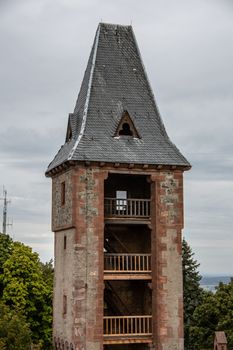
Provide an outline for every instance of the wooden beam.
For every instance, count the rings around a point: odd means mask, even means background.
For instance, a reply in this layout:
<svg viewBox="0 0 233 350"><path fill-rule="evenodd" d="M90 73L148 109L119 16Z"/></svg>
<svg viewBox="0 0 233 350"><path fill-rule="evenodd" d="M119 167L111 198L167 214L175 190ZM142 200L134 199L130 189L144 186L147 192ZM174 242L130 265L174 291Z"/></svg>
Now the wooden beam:
<svg viewBox="0 0 233 350"><path fill-rule="evenodd" d="M104 336L104 340L103 343L104 345L117 344L131 344L148 343L152 343L152 336L150 337L133 337L135 338L129 337L124 337L119 338L111 339L110 337L106 336Z"/></svg>
<svg viewBox="0 0 233 350"><path fill-rule="evenodd" d="M141 274L133 273L129 274L121 273L123 274L117 273L104 273L104 280L151 280L152 278L151 273L145 274Z"/></svg>

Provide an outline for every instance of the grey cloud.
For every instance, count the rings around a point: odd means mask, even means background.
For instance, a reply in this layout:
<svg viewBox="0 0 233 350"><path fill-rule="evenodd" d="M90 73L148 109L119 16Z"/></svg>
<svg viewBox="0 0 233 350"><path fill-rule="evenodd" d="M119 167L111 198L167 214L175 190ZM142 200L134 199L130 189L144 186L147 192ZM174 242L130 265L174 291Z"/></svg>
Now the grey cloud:
<svg viewBox="0 0 233 350"><path fill-rule="evenodd" d="M216 153L197 153L191 154L187 153L186 155L193 167L191 171L190 177L193 179L201 181L201 180L214 181L218 180L221 181L232 181L233 167L233 154L227 153Z"/></svg>
<svg viewBox="0 0 233 350"><path fill-rule="evenodd" d="M44 162L48 157L48 155L55 151L56 148L62 138L64 141L65 130L57 129L55 126L54 129L48 130L43 130L41 127L40 130L34 129L29 129L23 126L19 127L12 127L2 131L0 134L0 153L5 159L8 165L21 166L29 168L30 167L32 168L44 165L45 166ZM52 143L51 140L51 135L53 135L52 138Z"/></svg>
<svg viewBox="0 0 233 350"><path fill-rule="evenodd" d="M219 252L220 248L222 258L224 261L225 251L228 256L228 261L230 257L229 252L232 246L232 227L233 223L232 210L232 199L233 181L219 180L213 181L207 180L198 180L194 176L195 180L186 180L185 187L185 201L186 205L185 214L185 221L186 223L184 232L186 237L189 241L194 249L196 256L202 265L200 269L206 273L214 272L219 273L229 273L229 268L227 263L220 265L216 264L212 265L213 261L206 257L209 256L215 252Z"/></svg>
<svg viewBox="0 0 233 350"><path fill-rule="evenodd" d="M132 22L149 78L169 136L193 165L193 169L185 175L185 209L186 219L185 234L193 247L204 272L218 271L222 273L227 272L233 261L230 254L232 220L232 159L233 139L231 135L233 127L232 116L233 81L232 76L233 49L231 43L233 38L232 1L206 0L177 1L163 0L142 2L130 0L100 0L94 1L68 0L59 0L55 2L51 0L11 0L0 2L0 30L1 52L0 80L1 84L0 103L1 126L0 133L0 185L5 184L12 199L8 214L14 217L13 233L16 238L30 244L47 260L53 255L52 233L50 234L51 181L44 178L44 170L64 141L68 113L73 111L98 22L102 21L114 23L128 24ZM214 266L214 252L221 263ZM221 241L221 252L215 248Z"/></svg>

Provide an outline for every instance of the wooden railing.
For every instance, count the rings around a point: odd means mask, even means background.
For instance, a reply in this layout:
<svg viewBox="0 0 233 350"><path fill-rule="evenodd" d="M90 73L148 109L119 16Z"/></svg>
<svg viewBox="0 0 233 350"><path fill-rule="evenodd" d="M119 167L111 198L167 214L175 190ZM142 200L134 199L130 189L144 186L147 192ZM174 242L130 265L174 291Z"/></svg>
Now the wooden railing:
<svg viewBox="0 0 233 350"><path fill-rule="evenodd" d="M150 199L129 199L109 198L105 198L105 217L130 217L149 218L150 216Z"/></svg>
<svg viewBox="0 0 233 350"><path fill-rule="evenodd" d="M122 254L124 253L119 254L105 253L104 256L104 272L107 273L147 273L151 272L151 254Z"/></svg>
<svg viewBox="0 0 233 350"><path fill-rule="evenodd" d="M104 319L104 336L109 336L113 337L118 336L151 336L152 334L152 316L145 315L147 316L105 316Z"/></svg>

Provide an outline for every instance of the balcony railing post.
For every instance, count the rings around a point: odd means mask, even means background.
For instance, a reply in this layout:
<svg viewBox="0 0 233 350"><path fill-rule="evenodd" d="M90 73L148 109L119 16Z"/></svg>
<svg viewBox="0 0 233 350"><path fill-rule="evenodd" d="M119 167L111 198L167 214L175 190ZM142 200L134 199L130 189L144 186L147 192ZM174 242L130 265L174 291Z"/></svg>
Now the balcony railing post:
<svg viewBox="0 0 233 350"><path fill-rule="evenodd" d="M105 253L104 256L104 271L106 272L117 273L150 273L151 271L151 254L132 254L118 253L120 254L112 253Z"/></svg>
<svg viewBox="0 0 233 350"><path fill-rule="evenodd" d="M115 336L113 337L120 336L144 336L148 335L147 336L152 334L152 330L151 328L152 324L151 319L152 321L152 316L144 315L142 316L105 316L104 319L104 336Z"/></svg>
<svg viewBox="0 0 233 350"><path fill-rule="evenodd" d="M149 218L150 214L150 199L134 199L128 198L130 199L109 198L105 198L105 217L120 217Z"/></svg>

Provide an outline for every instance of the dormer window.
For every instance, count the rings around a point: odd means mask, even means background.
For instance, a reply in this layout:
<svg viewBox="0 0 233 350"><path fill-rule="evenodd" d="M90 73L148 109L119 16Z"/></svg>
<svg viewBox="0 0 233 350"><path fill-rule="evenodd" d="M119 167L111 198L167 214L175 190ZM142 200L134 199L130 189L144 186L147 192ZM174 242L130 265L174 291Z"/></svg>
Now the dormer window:
<svg viewBox="0 0 233 350"><path fill-rule="evenodd" d="M126 136L130 137L139 138L139 135L135 126L127 111L125 111L118 125L115 135L115 137L122 136Z"/></svg>
<svg viewBox="0 0 233 350"><path fill-rule="evenodd" d="M72 138L72 131L70 127L67 132L67 142L69 142Z"/></svg>
<svg viewBox="0 0 233 350"><path fill-rule="evenodd" d="M71 140L73 136L72 131L72 120L71 122L73 114L69 114L68 124L67 127L66 138L66 142L72 141Z"/></svg>

